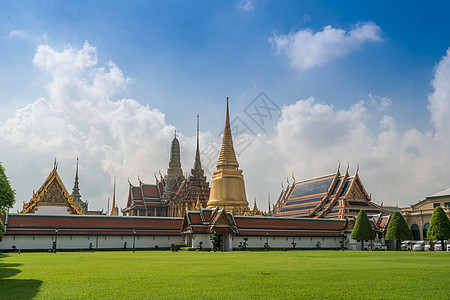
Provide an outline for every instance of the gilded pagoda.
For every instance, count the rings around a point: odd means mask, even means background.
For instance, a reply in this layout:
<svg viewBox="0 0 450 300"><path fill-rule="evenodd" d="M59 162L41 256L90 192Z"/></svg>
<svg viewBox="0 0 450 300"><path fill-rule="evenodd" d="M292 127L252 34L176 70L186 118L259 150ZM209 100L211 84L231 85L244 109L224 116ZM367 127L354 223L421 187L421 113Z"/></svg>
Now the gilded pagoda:
<svg viewBox="0 0 450 300"><path fill-rule="evenodd" d="M244 179L235 155L230 126L229 111L228 99L227 97L226 117L221 150L218 161L216 165L217 170L213 172L213 177L211 183L211 190L209 199L207 203L207 208L224 208L228 211L232 211L236 215L247 215L251 213L249 207L246 197Z"/></svg>

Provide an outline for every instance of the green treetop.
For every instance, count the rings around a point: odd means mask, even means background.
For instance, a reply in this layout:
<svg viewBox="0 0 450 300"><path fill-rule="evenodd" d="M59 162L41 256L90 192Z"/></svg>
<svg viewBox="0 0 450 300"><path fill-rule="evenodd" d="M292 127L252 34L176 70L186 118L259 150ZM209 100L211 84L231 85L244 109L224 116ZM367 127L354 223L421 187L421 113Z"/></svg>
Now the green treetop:
<svg viewBox="0 0 450 300"><path fill-rule="evenodd" d="M442 251L444 251L444 240L450 238L450 222L442 207L439 206L434 209L431 219L430 226L427 232L427 236L428 240L440 240L442 247Z"/></svg>
<svg viewBox="0 0 450 300"><path fill-rule="evenodd" d="M15 201L15 192L11 187L10 183L5 173L5 170L0 161L0 214L4 214L9 210L7 209L12 208Z"/></svg>
<svg viewBox="0 0 450 300"><path fill-rule="evenodd" d="M351 234L351 238L355 240L361 240L361 250L365 249L364 248L364 240L371 240L375 239L375 233L371 225L368 217L366 213L363 209L361 209L357 217L354 228L353 229Z"/></svg>
<svg viewBox="0 0 450 300"><path fill-rule="evenodd" d="M413 238L412 232L404 219L402 215L399 211L395 211L397 212L394 212L390 219L385 238L387 240L396 240L396 250L399 250L400 245L401 241L406 240L412 240Z"/></svg>

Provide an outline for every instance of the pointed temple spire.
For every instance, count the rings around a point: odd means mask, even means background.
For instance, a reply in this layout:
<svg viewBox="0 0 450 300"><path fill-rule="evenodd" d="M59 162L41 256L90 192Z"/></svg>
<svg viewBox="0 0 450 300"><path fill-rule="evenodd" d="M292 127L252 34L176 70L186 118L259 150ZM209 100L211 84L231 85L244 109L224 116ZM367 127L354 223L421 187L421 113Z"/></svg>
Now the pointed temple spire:
<svg viewBox="0 0 450 300"><path fill-rule="evenodd" d="M75 202L79 202L81 200L81 196L79 190L79 184L78 169L78 165L79 159L77 156L77 159L76 172L74 185L72 195L75 201ZM55 162L56 164L56 161Z"/></svg>
<svg viewBox="0 0 450 300"><path fill-rule="evenodd" d="M207 203L207 208L223 208L237 215L246 215L250 213L250 211L246 197L244 179L242 174L242 170L238 169L239 165L237 161L233 145L230 124L228 98L227 99L227 104L225 126L222 143L222 146L217 165L216 164L217 169L213 174L211 185L210 197Z"/></svg>
<svg viewBox="0 0 450 300"><path fill-rule="evenodd" d="M230 126L229 113L228 96L227 98L226 119L221 150L219 158L217 165L216 164L217 169L238 169L239 165L237 161L234 149L233 144Z"/></svg>
<svg viewBox="0 0 450 300"><path fill-rule="evenodd" d="M197 140L196 153L194 166L194 170L200 170L202 169L201 164L199 148L199 115L197 115Z"/></svg>
<svg viewBox="0 0 450 300"><path fill-rule="evenodd" d="M116 177L115 175L114 181L113 194L113 198L112 209L110 215L114 215L116 216L118 215L115 198L116 182Z"/></svg>
<svg viewBox="0 0 450 300"><path fill-rule="evenodd" d="M170 154L169 167L167 171L167 175L165 177L165 192L166 196L170 194L177 183L180 179L184 179L183 171L181 167L180 152L180 145L178 140L176 136L176 130L175 135L173 141L172 139Z"/></svg>

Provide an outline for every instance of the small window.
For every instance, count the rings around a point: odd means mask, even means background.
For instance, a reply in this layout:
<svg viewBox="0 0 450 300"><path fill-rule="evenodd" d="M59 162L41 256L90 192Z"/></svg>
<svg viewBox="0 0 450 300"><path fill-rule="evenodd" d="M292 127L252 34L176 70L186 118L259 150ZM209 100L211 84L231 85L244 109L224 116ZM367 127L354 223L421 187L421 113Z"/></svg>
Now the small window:
<svg viewBox="0 0 450 300"><path fill-rule="evenodd" d="M435 208L441 205L439 204L441 203L434 203L433 206L433 208Z"/></svg>
<svg viewBox="0 0 450 300"><path fill-rule="evenodd" d="M444 207L450 207L450 202L445 202L444 205Z"/></svg>

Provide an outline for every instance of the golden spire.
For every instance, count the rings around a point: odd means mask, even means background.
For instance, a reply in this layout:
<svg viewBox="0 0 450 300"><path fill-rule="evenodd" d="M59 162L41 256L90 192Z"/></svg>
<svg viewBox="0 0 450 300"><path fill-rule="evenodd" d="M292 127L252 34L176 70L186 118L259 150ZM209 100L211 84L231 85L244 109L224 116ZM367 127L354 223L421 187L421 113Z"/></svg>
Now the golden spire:
<svg viewBox="0 0 450 300"><path fill-rule="evenodd" d="M114 215L116 216L118 215L117 210L116 204L115 201L115 196L116 182L116 178L115 176L114 181L113 196L113 200L112 209L110 215Z"/></svg>
<svg viewBox="0 0 450 300"><path fill-rule="evenodd" d="M217 169L238 169L239 165L237 161L234 149L233 144L230 126L229 114L228 97L227 98L226 119L221 150L219 158L217 165L216 164Z"/></svg>

